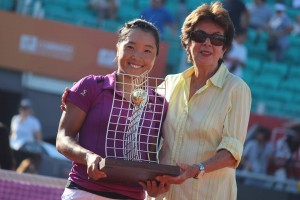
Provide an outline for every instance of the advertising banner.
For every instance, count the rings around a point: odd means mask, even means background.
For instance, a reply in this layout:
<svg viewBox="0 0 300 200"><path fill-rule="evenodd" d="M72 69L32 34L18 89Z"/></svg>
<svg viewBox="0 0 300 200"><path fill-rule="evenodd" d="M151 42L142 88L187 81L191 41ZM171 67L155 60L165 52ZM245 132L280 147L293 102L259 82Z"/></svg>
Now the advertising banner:
<svg viewBox="0 0 300 200"><path fill-rule="evenodd" d="M78 26L45 19L38 19L4 11L0 11L0 67L18 71L31 72L37 74L71 81L75 81L86 75L93 74L106 74L116 70L116 65L113 61L116 55L117 34L101 30ZM155 68L150 74L150 76L159 77L165 77L166 69L166 62L168 45L162 41L160 49L160 54L156 61Z"/></svg>

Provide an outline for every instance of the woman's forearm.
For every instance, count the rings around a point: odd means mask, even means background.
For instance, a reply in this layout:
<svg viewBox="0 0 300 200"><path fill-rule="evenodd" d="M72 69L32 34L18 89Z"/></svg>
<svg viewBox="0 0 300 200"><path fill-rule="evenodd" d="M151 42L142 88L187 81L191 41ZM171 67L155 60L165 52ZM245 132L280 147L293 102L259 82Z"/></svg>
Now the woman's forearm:
<svg viewBox="0 0 300 200"><path fill-rule="evenodd" d="M69 159L77 163L84 164L86 165L87 163L87 156L94 154L94 153L86 149L79 145L77 141L72 137L68 136L63 136L61 137L58 135L56 146L59 152Z"/></svg>
<svg viewBox="0 0 300 200"><path fill-rule="evenodd" d="M207 173L220 169L227 167L231 167L235 166L236 162L237 162L230 152L224 149L218 151L214 156L203 162L203 163L205 166L205 172Z"/></svg>

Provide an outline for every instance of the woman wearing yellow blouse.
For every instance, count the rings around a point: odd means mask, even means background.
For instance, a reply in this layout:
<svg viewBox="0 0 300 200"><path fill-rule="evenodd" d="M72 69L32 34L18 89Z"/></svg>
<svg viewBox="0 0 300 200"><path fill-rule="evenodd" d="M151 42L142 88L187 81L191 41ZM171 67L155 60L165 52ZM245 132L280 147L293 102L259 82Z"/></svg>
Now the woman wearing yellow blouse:
<svg viewBox="0 0 300 200"><path fill-rule="evenodd" d="M238 197L235 176L235 170L241 159L249 119L251 103L251 94L249 88L245 82L228 71L222 60L225 52L230 48L234 34L234 28L227 12L221 3L217 2L210 5L203 4L190 13L185 20L182 29L181 42L186 51L189 60L193 66L182 73L174 75L167 75L165 82L167 87L165 96L169 102L169 106L167 116L163 126L164 143L160 155L160 164L178 164L184 172L178 177L165 176L157 178L163 183L168 183L172 184L168 192L159 197L171 200L189 200L193 199L202 200L234 200ZM159 190L148 183L148 189Z"/></svg>

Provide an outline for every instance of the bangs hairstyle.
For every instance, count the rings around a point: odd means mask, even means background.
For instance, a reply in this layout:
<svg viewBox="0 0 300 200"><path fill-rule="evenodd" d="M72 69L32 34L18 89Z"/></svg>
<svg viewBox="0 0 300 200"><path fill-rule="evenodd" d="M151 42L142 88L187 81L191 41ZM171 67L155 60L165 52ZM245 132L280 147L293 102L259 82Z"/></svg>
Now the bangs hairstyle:
<svg viewBox="0 0 300 200"><path fill-rule="evenodd" d="M124 26L119 30L118 39L118 43L119 43L125 40L127 37L130 31L134 29L139 29L145 32L148 32L152 34L155 40L156 48L157 46L157 51L156 56L159 55L159 46L160 42L159 33L158 29L150 22L147 21L143 19L135 19L133 20L128 22L124 24Z"/></svg>
<svg viewBox="0 0 300 200"><path fill-rule="evenodd" d="M217 1L218 2L211 3L210 5L206 4L202 4L202 5L198 7L187 16L183 24L180 37L182 46L186 49L187 46L190 41L190 35L192 31L193 31L196 24L201 21L207 19L218 25L224 29L224 35L226 39L224 44L223 49L229 49L231 46L234 35L235 29L234 31L234 26L229 16L228 12L224 7L223 9L222 3Z"/></svg>

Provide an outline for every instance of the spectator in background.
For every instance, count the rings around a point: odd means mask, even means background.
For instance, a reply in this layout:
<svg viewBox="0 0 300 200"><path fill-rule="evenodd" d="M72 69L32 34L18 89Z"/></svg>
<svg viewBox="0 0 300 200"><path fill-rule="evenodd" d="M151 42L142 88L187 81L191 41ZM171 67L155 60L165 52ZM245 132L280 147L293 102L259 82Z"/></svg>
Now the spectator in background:
<svg viewBox="0 0 300 200"><path fill-rule="evenodd" d="M89 6L96 11L99 17L100 21L104 19L117 19L117 14L118 8L120 4L119 0L90 0L89 2Z"/></svg>
<svg viewBox="0 0 300 200"><path fill-rule="evenodd" d="M254 135L253 139L252 139L245 144L245 147L241 163L241 167L245 172L249 172L253 173L257 175L267 175L269 171L267 171L272 159L274 151L272 143L270 142L270 138L271 130L267 128L260 126L259 125L254 134ZM249 178L244 179L244 184L256 186L261 187L268 187L268 183L263 181L258 181L255 179Z"/></svg>
<svg viewBox="0 0 300 200"><path fill-rule="evenodd" d="M265 30L273 14L273 10L269 5L265 3L265 0L253 0L253 2L248 5L249 17L249 28L252 28L256 30L256 37L255 42L257 42L259 41L260 33Z"/></svg>
<svg viewBox="0 0 300 200"><path fill-rule="evenodd" d="M42 140L42 136L41 127L40 121L33 115L32 102L28 99L22 99L20 103L19 110L19 114L18 114L14 116L13 117L11 121L11 133L10 144L13 149L17 151L27 142L33 142L37 141L37 142Z"/></svg>
<svg viewBox="0 0 300 200"><path fill-rule="evenodd" d="M288 178L293 178L300 179L300 174L296 174L296 167L295 163L296 164L300 163L300 133L296 132L292 130L288 130L285 136L279 139L275 142L274 151L274 156L272 160L272 171L271 171L274 175L276 177L281 180L285 180Z"/></svg>
<svg viewBox="0 0 300 200"><path fill-rule="evenodd" d="M164 0L150 0L150 7L146 8L141 14L141 18L142 18L150 22L151 22L157 27L161 34L164 34L165 30L167 26L171 28L171 29L175 34L176 28L176 23L175 19L171 14L164 6Z"/></svg>
<svg viewBox="0 0 300 200"><path fill-rule="evenodd" d="M262 174L267 174L267 168L269 164L273 154L273 147L270 141L270 135L271 131L267 128L260 126L259 126L255 132L254 134L254 138L249 141L245 144L245 147L242 160L241 163L243 169L249 172L257 173Z"/></svg>
<svg viewBox="0 0 300 200"><path fill-rule="evenodd" d="M291 33L293 29L293 25L291 19L286 15L285 10L286 9L284 4L280 3L276 3L274 7L275 8L275 12L274 14L271 18L269 22L267 27L268 35L268 39L267 46L268 50L272 52L272 60L277 61L282 61L284 58L284 53L288 47L289 45L289 36Z"/></svg>
<svg viewBox="0 0 300 200"><path fill-rule="evenodd" d="M184 21L184 20L189 13L189 9L188 9L186 4L186 0L179 0L177 4L176 20L177 25L179 25L181 27Z"/></svg>
<svg viewBox="0 0 300 200"><path fill-rule="evenodd" d="M240 29L236 34L236 35L233 41L232 46L229 50L224 56L224 62L230 72L240 77L244 76L243 75L243 68L245 67L245 63L247 59L248 55L248 51L246 46L244 43L247 38L247 31L244 29Z"/></svg>
<svg viewBox="0 0 300 200"><path fill-rule="evenodd" d="M273 14L273 10L269 5L265 3L265 0L253 0L253 2L252 3L248 5L249 15L249 27L251 28L260 29L264 29L267 25Z"/></svg>
<svg viewBox="0 0 300 200"><path fill-rule="evenodd" d="M230 17L234 25L236 31L238 31L241 29L246 29L248 28L249 18L249 13L243 1L239 0L224 0L223 2L224 8L228 10Z"/></svg>
<svg viewBox="0 0 300 200"><path fill-rule="evenodd" d="M295 8L300 8L300 0L292 0L292 7Z"/></svg>
<svg viewBox="0 0 300 200"><path fill-rule="evenodd" d="M7 127L4 124L0 122L0 169L13 170L14 170L14 163L13 154L9 144L9 131Z"/></svg>

